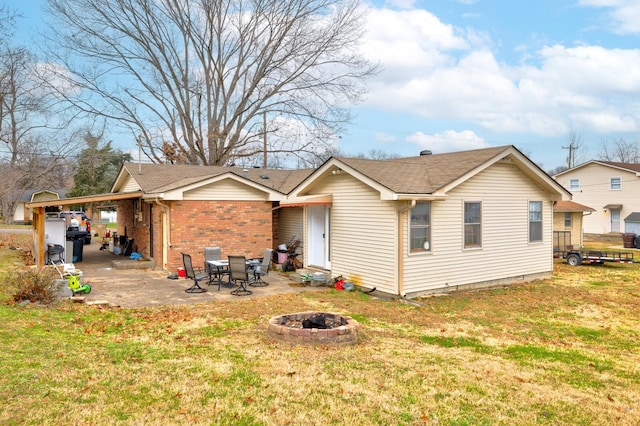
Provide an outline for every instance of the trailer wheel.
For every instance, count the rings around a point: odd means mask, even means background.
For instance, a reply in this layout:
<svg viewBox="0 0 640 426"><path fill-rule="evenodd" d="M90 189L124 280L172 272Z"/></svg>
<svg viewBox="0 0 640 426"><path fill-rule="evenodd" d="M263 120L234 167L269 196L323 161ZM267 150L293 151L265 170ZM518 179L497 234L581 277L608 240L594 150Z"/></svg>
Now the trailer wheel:
<svg viewBox="0 0 640 426"><path fill-rule="evenodd" d="M581 260L579 255L577 254L569 254L566 259L567 264L571 266L578 266L581 264Z"/></svg>

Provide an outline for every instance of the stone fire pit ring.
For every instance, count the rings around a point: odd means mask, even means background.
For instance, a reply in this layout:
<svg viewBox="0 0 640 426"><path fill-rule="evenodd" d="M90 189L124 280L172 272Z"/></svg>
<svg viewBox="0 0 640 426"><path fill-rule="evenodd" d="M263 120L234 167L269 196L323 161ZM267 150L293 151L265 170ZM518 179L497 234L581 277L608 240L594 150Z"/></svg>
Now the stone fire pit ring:
<svg viewBox="0 0 640 426"><path fill-rule="evenodd" d="M359 324L355 320L350 317L331 313L310 311L312 312L301 312L274 317L269 320L268 335L275 339L292 344L325 345L349 345L357 343Z"/></svg>

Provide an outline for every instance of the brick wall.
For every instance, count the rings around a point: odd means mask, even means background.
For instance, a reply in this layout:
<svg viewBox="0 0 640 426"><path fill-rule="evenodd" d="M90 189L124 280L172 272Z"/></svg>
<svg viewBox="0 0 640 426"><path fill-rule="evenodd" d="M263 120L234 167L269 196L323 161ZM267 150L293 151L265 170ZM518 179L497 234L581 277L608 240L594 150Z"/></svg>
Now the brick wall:
<svg viewBox="0 0 640 426"><path fill-rule="evenodd" d="M230 255L243 255L249 257L262 257L266 248L274 248L274 235L273 222L277 214L272 210L273 204L269 202L247 201L187 201L165 202L171 209L170 217L171 223L170 239L172 245L168 250L167 270L176 271L182 264L181 251L192 255L194 265L199 266L204 264L203 248L209 246L220 246L223 259ZM122 236L126 228L128 238L134 238L134 245L146 256L150 255L150 224L153 220L153 256L161 268L162 246L161 206L154 205L150 219L148 203L142 205L143 221L134 220L136 208L135 201L125 200L119 202L117 207L118 221L118 233Z"/></svg>

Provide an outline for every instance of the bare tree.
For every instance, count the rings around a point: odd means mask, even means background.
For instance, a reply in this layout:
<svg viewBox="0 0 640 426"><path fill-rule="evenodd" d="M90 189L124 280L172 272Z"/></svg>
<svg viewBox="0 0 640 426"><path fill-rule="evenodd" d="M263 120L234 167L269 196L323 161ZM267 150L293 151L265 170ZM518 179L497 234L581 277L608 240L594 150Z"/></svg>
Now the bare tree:
<svg viewBox="0 0 640 426"><path fill-rule="evenodd" d="M60 123L59 119L65 118L64 110L59 110L55 98L42 89L40 82L43 77L32 55L24 48L12 46L8 39L10 32L4 21L0 18L1 27L0 32L4 32L7 37L0 44L0 167L2 171L0 182L0 214L5 221L12 222L17 203L27 189L52 189L64 186L64 173L67 163L64 159L73 151L74 147L65 136L63 129L67 127L68 122Z"/></svg>
<svg viewBox="0 0 640 426"><path fill-rule="evenodd" d="M46 0L53 19L48 39L60 47L54 57L70 72L59 74L76 88L75 96L64 95L85 113L105 117L126 127L144 146L144 153L155 162L167 161L164 154L169 146L173 160L183 154L191 164L223 165L261 155L267 134L269 152L303 156L324 151L327 138L340 132L351 118L347 106L360 100L364 93L366 79L377 71L377 67L364 59L357 50L363 32L365 11L356 0ZM291 126L304 128L310 137L291 143Z"/></svg>
<svg viewBox="0 0 640 426"><path fill-rule="evenodd" d="M615 139L611 137L610 139L602 141L602 147L600 157L602 160L616 162L636 164L640 162L640 144L637 142L629 142L622 138Z"/></svg>

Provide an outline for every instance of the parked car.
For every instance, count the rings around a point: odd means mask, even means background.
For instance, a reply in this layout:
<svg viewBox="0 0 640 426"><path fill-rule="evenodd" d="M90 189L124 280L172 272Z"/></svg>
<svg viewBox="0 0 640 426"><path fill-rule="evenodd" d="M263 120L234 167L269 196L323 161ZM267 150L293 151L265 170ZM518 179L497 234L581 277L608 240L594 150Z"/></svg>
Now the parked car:
<svg viewBox="0 0 640 426"><path fill-rule="evenodd" d="M60 211L60 217L66 219L68 215L74 217L79 221L78 226L67 226L66 237L67 240L72 240L83 239L85 244L91 244L91 220L86 216L85 212L81 211Z"/></svg>

